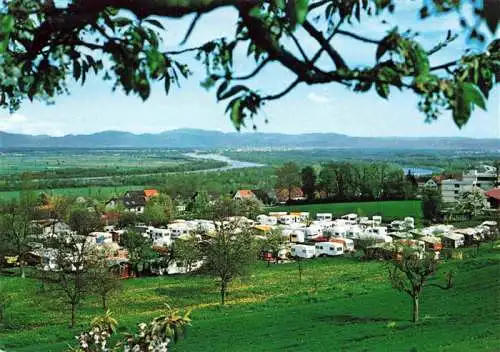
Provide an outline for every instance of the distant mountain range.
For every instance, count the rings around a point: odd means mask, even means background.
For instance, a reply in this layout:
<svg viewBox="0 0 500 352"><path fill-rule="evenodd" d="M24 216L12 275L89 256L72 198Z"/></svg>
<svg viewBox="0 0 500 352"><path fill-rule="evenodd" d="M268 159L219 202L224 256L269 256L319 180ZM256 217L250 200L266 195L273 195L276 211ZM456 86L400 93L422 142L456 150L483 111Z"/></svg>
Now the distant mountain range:
<svg viewBox="0 0 500 352"><path fill-rule="evenodd" d="M212 131L192 129L180 129L154 134L135 134L127 132L107 131L86 135L68 135L60 137L54 137L46 135L29 135L0 132L0 149L37 148L190 148L194 149L249 148L358 148L411 149L459 149L500 151L500 139L484 139L440 137L413 138L403 137L353 137L341 134L331 133L312 133L295 135L272 133L239 133L235 132L227 133Z"/></svg>

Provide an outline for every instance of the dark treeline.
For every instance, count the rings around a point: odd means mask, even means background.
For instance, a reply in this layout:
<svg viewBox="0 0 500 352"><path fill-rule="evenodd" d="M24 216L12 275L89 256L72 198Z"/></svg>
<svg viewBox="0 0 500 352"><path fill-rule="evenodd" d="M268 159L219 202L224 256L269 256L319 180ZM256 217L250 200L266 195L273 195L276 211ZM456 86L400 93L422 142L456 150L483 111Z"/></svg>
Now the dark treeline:
<svg viewBox="0 0 500 352"><path fill-rule="evenodd" d="M309 202L324 201L393 200L414 199L417 194L417 180L412 174L405 175L401 168L385 163L365 163L331 162L323 164L318 168L307 166L301 169L294 162L290 162L277 169L277 188L287 190L288 201L293 201L294 195L290 196L290 190L298 188L302 189L303 197L295 197Z"/></svg>
<svg viewBox="0 0 500 352"><path fill-rule="evenodd" d="M208 161L199 161L154 168L115 169L111 168L75 168L23 173L21 176L15 175L4 177L0 180L0 191L10 191L22 189L29 189L33 190L40 189L71 188L90 186L113 186L136 185L159 183L163 183L165 179L165 173L184 172L213 169L226 166L227 164L223 162L207 160Z"/></svg>

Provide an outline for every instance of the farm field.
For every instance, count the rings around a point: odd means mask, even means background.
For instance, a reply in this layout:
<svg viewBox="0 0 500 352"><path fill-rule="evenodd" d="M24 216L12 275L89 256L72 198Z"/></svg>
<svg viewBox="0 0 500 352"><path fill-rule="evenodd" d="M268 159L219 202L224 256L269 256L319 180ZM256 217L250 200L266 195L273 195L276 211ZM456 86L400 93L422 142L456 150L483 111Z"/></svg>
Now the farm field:
<svg viewBox="0 0 500 352"><path fill-rule="evenodd" d="M333 213L336 217L349 213L354 213L361 214L365 216L381 215L384 221L389 219L402 218L409 216L414 217L417 222L422 218L421 200L407 200L405 201L384 201L362 202L334 203L309 204L297 205L286 205L268 208L268 211L299 211L310 212L311 217L315 217L316 213Z"/></svg>
<svg viewBox="0 0 500 352"><path fill-rule="evenodd" d="M214 280L200 275L132 279L124 282L124 290L111 301L111 309L119 322L119 334L130 331L136 324L161 314L163 304L168 302L171 306L192 308L193 323L185 339L168 351L397 351L496 351L500 341L499 311L500 297L500 246L489 243L481 247L478 256L473 256L469 250L465 250L464 259L443 263L435 279L441 279L449 269L455 272L455 285L451 291L443 291L434 287L425 287L421 301L421 322L415 325L409 322L410 302L407 296L392 289L387 280L384 266L380 261L363 262L356 258L329 258L304 261L303 280L299 281L296 263L272 265L268 268L262 263L256 264L249 278L232 283L227 306L221 308L218 303L218 292ZM0 288L10 294L12 299L6 310L4 326L0 326L0 348L9 351L62 351L75 342L74 336L85 329L92 316L101 313L97 297L87 300L78 315L80 324L73 330L68 329L68 312L63 309L63 305L41 291L38 281L13 277L0 277Z"/></svg>
<svg viewBox="0 0 500 352"><path fill-rule="evenodd" d="M183 150L119 149L102 150L98 149L84 150L62 149L60 150L32 150L0 152L0 191L8 192L23 189L41 190L46 189L59 189L89 187L103 187L141 184L145 185L168 175L204 170L212 170L228 166L226 162L213 160L200 160L187 156Z"/></svg>
<svg viewBox="0 0 500 352"><path fill-rule="evenodd" d="M64 188L59 188L47 190L46 189L38 190L34 190L35 193L44 192L50 195L59 195L73 197L82 196L102 200L106 200L114 196L122 196L127 190L140 190L148 187L137 185L133 185L131 186L92 186L86 187ZM6 201L19 198L20 191L5 191L0 193L0 201Z"/></svg>

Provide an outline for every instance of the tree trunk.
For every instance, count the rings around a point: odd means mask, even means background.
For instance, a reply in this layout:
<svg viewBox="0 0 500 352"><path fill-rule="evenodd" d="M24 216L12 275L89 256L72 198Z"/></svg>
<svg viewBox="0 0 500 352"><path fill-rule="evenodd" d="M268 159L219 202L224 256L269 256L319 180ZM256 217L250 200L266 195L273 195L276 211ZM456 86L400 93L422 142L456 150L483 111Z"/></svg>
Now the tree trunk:
<svg viewBox="0 0 500 352"><path fill-rule="evenodd" d="M25 272L23 260L22 259L18 262L20 263L21 278L25 278Z"/></svg>
<svg viewBox="0 0 500 352"><path fill-rule="evenodd" d="M415 323L419 321L419 296L420 295L416 294L412 297L413 301L413 310L412 319L413 323Z"/></svg>
<svg viewBox="0 0 500 352"><path fill-rule="evenodd" d="M70 327L73 328L75 326L76 322L76 304L72 303L71 306L71 323Z"/></svg>
<svg viewBox="0 0 500 352"><path fill-rule="evenodd" d="M302 260L299 256L298 260L298 264L299 264L298 268L299 272L299 280L301 283L302 277Z"/></svg>
<svg viewBox="0 0 500 352"><path fill-rule="evenodd" d="M224 305L225 303L226 287L226 283L225 281L221 281L220 296L221 294L221 305Z"/></svg>
<svg viewBox="0 0 500 352"><path fill-rule="evenodd" d="M102 298L102 306L104 311L106 312L108 308L107 299L106 294L103 294L101 298Z"/></svg>

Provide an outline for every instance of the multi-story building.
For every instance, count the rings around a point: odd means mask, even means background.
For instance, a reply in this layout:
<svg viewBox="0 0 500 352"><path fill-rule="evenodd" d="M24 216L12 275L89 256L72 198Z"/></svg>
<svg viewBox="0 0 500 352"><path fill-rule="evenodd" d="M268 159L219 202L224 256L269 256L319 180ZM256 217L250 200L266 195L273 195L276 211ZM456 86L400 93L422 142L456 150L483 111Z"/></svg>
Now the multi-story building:
<svg viewBox="0 0 500 352"><path fill-rule="evenodd" d="M492 189L500 181L497 177L496 168L489 166L483 166L484 170L469 170L468 172L464 173L461 179L449 179L441 181L441 191L443 202L452 203L457 201L463 192L471 191L475 186L485 191Z"/></svg>

